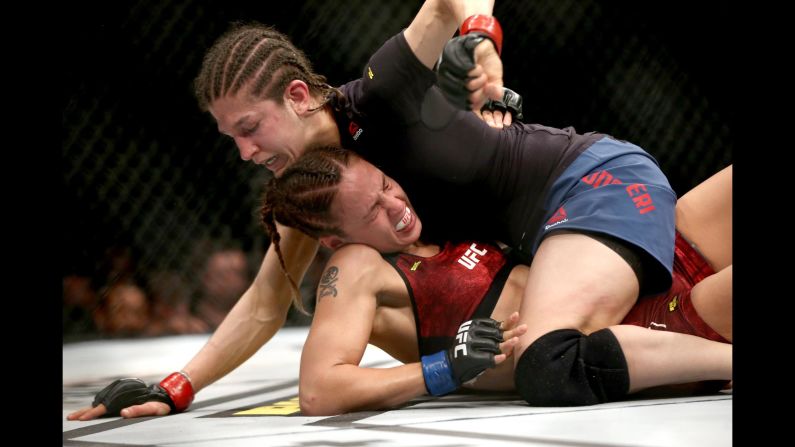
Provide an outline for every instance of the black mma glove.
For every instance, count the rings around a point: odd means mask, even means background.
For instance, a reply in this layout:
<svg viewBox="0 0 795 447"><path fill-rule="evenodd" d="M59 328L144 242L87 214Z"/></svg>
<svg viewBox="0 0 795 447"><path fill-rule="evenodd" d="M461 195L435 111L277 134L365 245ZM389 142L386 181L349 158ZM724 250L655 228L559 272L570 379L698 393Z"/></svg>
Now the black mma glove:
<svg viewBox="0 0 795 447"><path fill-rule="evenodd" d="M450 348L421 358L422 368L426 386L430 394L437 396L443 395L453 391L465 383L477 377L487 369L495 366L494 356L500 353L499 345L503 340L503 332L500 328L500 322L489 318L477 318L463 323L459 328L454 345Z"/></svg>
<svg viewBox="0 0 795 447"><path fill-rule="evenodd" d="M464 84L469 80L468 72L475 67L474 50L477 45L487 38L483 33L473 32L468 34L455 37L447 42L437 64L437 83L444 95L450 103L460 109L469 110L471 106L467 96L471 93Z"/></svg>
<svg viewBox="0 0 795 447"><path fill-rule="evenodd" d="M507 110L511 112L514 120L523 120L522 105L522 97L517 93L509 89L504 87L503 97L502 101L493 100L489 99L480 110L482 111L490 111L499 110L505 113Z"/></svg>
<svg viewBox="0 0 795 447"><path fill-rule="evenodd" d="M174 403L165 390L161 386L154 384L148 387L142 380L135 378L124 378L116 380L99 392L95 397L92 406L95 407L100 404L104 404L107 410L105 416L119 416L121 410L132 405L142 404L151 401L157 401L165 403L170 406L172 413L176 411Z"/></svg>

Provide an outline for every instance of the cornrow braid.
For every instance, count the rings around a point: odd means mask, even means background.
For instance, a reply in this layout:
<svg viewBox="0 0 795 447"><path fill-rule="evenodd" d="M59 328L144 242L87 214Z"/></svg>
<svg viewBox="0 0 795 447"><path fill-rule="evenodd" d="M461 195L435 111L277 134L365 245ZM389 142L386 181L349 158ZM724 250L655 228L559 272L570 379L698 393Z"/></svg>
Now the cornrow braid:
<svg viewBox="0 0 795 447"><path fill-rule="evenodd" d="M287 270L280 245L281 238L276 227L276 222L296 229L316 239L327 235L345 236L331 214L331 206L342 178L343 171L357 155L345 149L329 146L323 146L308 150L289 167L278 178L274 177L266 185L260 210L261 221L273 244L283 272L291 284L293 291L293 304L302 312L307 314L302 303L298 286Z"/></svg>
<svg viewBox="0 0 795 447"><path fill-rule="evenodd" d="M328 85L324 76L314 73L311 63L303 52L293 45L287 36L268 26L254 22L249 23L234 23L231 28L218 38L205 55L200 71L194 82L194 93L202 110L207 111L212 102L221 97L235 95L243 89L251 97L257 99L274 99L280 102L286 86L293 80L301 80L309 86L311 94L324 98L323 106L329 103L334 96L338 99L337 104L343 104L344 98L340 91Z"/></svg>

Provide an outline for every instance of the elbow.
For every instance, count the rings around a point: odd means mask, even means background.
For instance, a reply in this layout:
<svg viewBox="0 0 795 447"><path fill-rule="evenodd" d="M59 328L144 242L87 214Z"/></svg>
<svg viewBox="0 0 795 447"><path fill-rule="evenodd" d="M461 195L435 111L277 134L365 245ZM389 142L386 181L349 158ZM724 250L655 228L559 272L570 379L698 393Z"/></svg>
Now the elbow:
<svg viewBox="0 0 795 447"><path fill-rule="evenodd" d="M304 391L303 389L299 391L299 404L301 415L306 416L332 416L341 413L331 403L332 399L330 399L324 394L311 391Z"/></svg>
<svg viewBox="0 0 795 447"><path fill-rule="evenodd" d="M361 399L357 395L351 382L345 371L331 366L313 369L313 371L305 370L299 374L299 406L302 416L332 416L354 411L361 410L360 405Z"/></svg>

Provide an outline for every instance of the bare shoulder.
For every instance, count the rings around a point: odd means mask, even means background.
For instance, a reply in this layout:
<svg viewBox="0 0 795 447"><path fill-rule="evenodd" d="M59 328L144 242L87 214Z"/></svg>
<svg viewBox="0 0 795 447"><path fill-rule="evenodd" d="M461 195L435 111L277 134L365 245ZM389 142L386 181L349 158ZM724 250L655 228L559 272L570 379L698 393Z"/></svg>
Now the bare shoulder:
<svg viewBox="0 0 795 447"><path fill-rule="evenodd" d="M329 259L326 265L326 270L333 267L340 273L345 273L349 280L359 281L360 280L370 280L381 277L389 272L391 268L378 251L369 246L361 244L348 244L336 250Z"/></svg>
<svg viewBox="0 0 795 447"><path fill-rule="evenodd" d="M374 273L383 268L386 262L378 251L369 246L361 244L348 244L336 250L329 259L327 265L336 265L340 267L354 268L358 271L370 273Z"/></svg>

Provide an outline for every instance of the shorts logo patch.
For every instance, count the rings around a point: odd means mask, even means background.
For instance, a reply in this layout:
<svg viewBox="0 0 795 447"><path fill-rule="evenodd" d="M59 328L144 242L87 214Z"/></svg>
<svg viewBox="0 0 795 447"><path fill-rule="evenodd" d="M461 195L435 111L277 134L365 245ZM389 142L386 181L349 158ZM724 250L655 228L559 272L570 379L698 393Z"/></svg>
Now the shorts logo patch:
<svg viewBox="0 0 795 447"><path fill-rule="evenodd" d="M585 176L580 180L583 182L596 188L602 186L610 184L623 184L619 179L613 177L606 169L602 171L598 171Z"/></svg>
<svg viewBox="0 0 795 447"><path fill-rule="evenodd" d="M647 190L646 186L644 184L636 183L626 187L627 193L632 199L636 208L638 209L640 214L645 214L654 210L655 208L651 197Z"/></svg>
<svg viewBox="0 0 795 447"><path fill-rule="evenodd" d="M545 229L546 230L559 224L564 223L568 221L566 211L562 205L555 213L547 222Z"/></svg>

